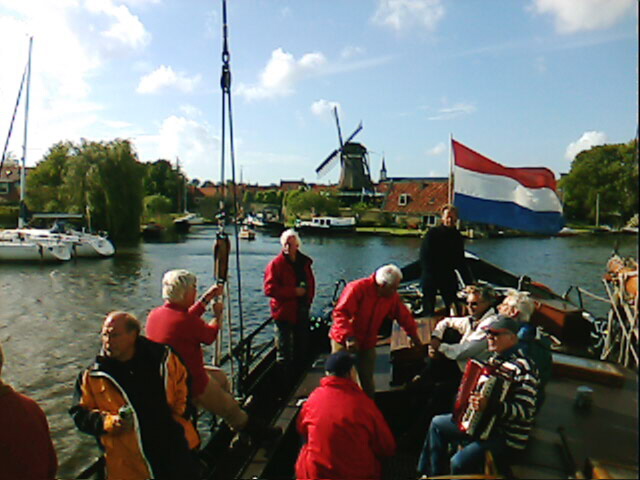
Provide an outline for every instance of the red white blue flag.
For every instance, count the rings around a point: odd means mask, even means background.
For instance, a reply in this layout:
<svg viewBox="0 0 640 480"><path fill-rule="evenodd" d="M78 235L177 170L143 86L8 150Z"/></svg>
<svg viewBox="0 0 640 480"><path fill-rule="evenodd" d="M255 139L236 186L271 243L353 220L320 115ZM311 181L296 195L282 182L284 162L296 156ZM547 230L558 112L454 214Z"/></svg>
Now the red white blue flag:
<svg viewBox="0 0 640 480"><path fill-rule="evenodd" d="M562 207L556 192L556 181L553 172L546 168L509 168L497 163L452 139L452 146L454 157L454 203L459 211L460 219L472 222L491 224L528 232L546 234L554 234L561 230L564 225Z"/></svg>

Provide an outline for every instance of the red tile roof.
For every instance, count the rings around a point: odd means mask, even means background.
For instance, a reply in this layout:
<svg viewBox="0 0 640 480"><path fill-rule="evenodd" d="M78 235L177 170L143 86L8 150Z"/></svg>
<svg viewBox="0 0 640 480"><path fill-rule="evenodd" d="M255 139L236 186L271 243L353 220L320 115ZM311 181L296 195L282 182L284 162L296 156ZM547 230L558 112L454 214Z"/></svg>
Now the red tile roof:
<svg viewBox="0 0 640 480"><path fill-rule="evenodd" d="M440 208L448 202L448 181L425 179L423 180L406 180L388 183L388 193L382 208L383 211L387 212L411 214L428 214L439 213ZM402 194L408 195L408 201L406 205L399 205L399 199Z"/></svg>

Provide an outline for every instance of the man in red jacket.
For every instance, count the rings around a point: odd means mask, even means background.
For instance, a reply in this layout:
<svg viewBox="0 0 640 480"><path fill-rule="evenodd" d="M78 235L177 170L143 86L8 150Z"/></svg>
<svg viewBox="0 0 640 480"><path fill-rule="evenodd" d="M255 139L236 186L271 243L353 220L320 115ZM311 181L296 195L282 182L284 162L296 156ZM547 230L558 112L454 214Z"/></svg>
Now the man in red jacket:
<svg viewBox="0 0 640 480"><path fill-rule="evenodd" d="M0 480L49 480L55 478L57 467L57 457L51 439L47 420L43 411L33 400L15 391L0 379ZM4 358L2 348L0 344L0 376L2 372Z"/></svg>
<svg viewBox="0 0 640 480"><path fill-rule="evenodd" d="M300 251L301 241L296 231L291 228L282 233L280 240L283 250L267 265L264 276L264 291L266 296L270 297L271 314L274 319L278 334L276 339L277 357L283 388L287 388L287 383L305 368L303 360L307 347L309 334L309 310L315 294L315 279L311 266L314 261ZM294 367L299 370L294 372Z"/></svg>
<svg viewBox="0 0 640 480"><path fill-rule="evenodd" d="M357 360L356 366L362 388L370 397L374 398L375 388L373 377L375 365L377 336L383 321L387 318L397 321L413 342L415 346L422 347L422 342L418 335L415 320L397 292L403 274L397 266L390 264L378 268L374 274L369 277L350 282L345 288L333 312L333 323L329 333L333 352L345 349L356 354Z"/></svg>
<svg viewBox="0 0 640 480"><path fill-rule="evenodd" d="M340 351L329 356L325 365L326 375L305 403L298 417L297 426L304 442L296 463L296 479L381 479L380 458L394 455L396 447L395 440L383 416L373 401L360 388L356 382L357 377L354 366L355 356L345 351Z"/></svg>

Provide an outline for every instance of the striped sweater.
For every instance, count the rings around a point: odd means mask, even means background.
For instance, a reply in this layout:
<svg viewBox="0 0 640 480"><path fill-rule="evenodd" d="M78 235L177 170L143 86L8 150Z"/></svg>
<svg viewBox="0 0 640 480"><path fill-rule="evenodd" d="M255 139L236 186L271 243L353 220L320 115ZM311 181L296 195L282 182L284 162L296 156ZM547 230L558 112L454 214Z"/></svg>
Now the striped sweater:
<svg viewBox="0 0 640 480"><path fill-rule="evenodd" d="M505 437L507 446L520 450L525 448L532 426L536 409L536 402L539 380L537 370L533 363L520 349L516 347L500 354L494 354L489 358L488 363L508 370L512 372L514 379L505 399L499 406L498 419L496 425L499 430Z"/></svg>

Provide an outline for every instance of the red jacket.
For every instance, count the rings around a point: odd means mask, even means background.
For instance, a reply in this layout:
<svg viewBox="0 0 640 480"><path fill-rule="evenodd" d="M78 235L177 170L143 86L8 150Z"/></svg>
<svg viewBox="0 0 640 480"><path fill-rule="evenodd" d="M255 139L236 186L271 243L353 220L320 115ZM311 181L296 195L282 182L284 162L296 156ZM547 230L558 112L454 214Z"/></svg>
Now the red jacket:
<svg viewBox="0 0 640 480"><path fill-rule="evenodd" d="M0 480L47 480L55 478L58 464L56 454L50 436L49 428L45 414L35 401L15 391L9 386L0 382Z"/></svg>
<svg viewBox="0 0 640 480"><path fill-rule="evenodd" d="M145 329L147 338L158 343L168 344L177 352L187 369L191 377L191 385L192 395L196 397L203 393L209 379L204 367L204 362L201 344L210 344L216 339L219 329L217 325L209 326L201 317L205 311L205 305L201 302L194 303L188 310L168 302L163 305L151 311L148 316Z"/></svg>
<svg viewBox="0 0 640 480"><path fill-rule="evenodd" d="M271 297L270 304L272 317L277 321L282 322L287 322L294 325L298 322L298 298L295 293L298 282L294 268L288 257L282 252L267 265L264 276L264 292L266 296ZM302 259L307 279L306 292L305 298L310 306L312 302L315 294L315 280L311 266L313 262L312 259L298 251L297 255Z"/></svg>
<svg viewBox="0 0 640 480"><path fill-rule="evenodd" d="M330 330L329 337L339 343L344 344L349 337L355 337L361 349L369 349L375 347L379 330L385 318L390 317L397 321L409 336L417 336L417 326L412 315L397 292L388 297L383 297L378 294L374 273L369 277L353 281L347 284L333 311L333 323Z"/></svg>
<svg viewBox="0 0 640 480"><path fill-rule="evenodd" d="M306 441L299 454L296 464L296 479L381 479L380 458L393 455L396 447L395 440L383 416L373 401L352 380L334 376L327 376L322 379L320 387L314 390L304 405L297 419L297 429Z"/></svg>

